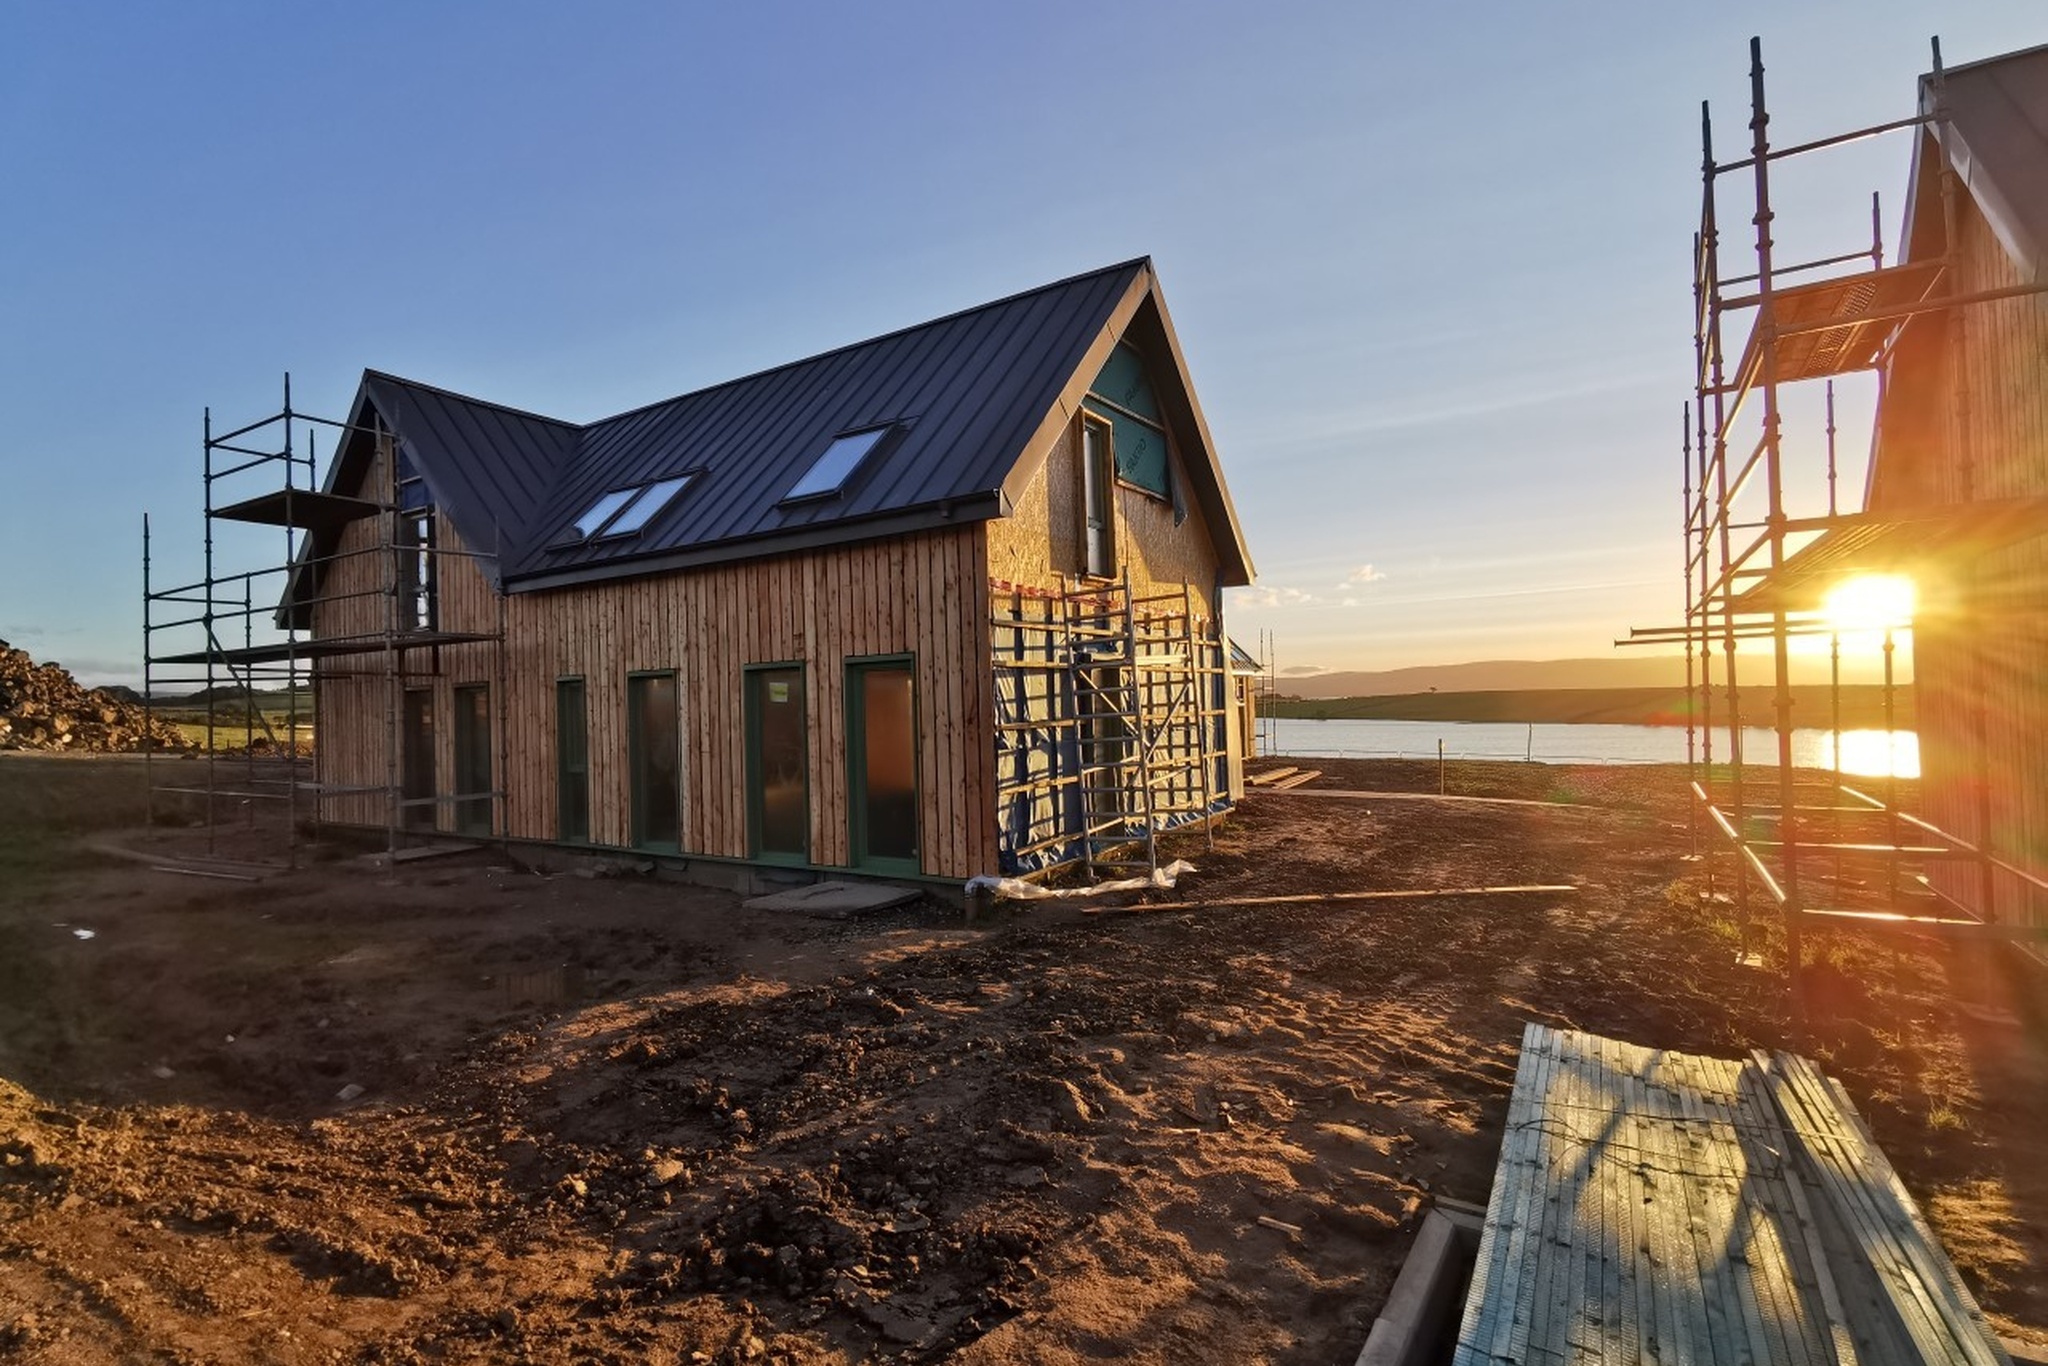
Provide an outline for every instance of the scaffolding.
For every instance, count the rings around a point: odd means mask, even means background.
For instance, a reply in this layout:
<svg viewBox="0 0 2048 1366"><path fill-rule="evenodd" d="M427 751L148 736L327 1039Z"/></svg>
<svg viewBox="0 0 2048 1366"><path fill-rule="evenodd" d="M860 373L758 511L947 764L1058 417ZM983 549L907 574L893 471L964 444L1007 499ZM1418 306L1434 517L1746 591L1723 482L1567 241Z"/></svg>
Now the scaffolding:
<svg viewBox="0 0 2048 1366"><path fill-rule="evenodd" d="M487 800L502 836L503 791L412 791L403 771L405 692L423 678L440 678L443 647L475 643L495 644L497 695L504 697L503 597L491 632L441 630L436 605L444 562L476 554L441 543L427 487L401 456L398 435L374 416L364 425L295 411L287 374L280 411L218 433L209 407L203 417L201 578L167 587L156 584L150 518L144 515L142 534L144 704L151 715L194 715L199 764L145 753L152 823L162 795L200 802L208 857L217 856L230 825L262 834L237 846L237 861L295 867L336 801L363 797L380 809L387 857L394 857L421 810L433 827L443 806L465 813ZM375 678L386 699L387 764L382 783L323 783L315 725L323 679ZM383 478L372 496L343 495L318 488L315 434L331 434L336 454L358 437L375 445ZM280 557L253 568L228 569L215 532L222 523L278 528ZM366 630L337 631L333 622L359 602ZM365 522L379 524L376 534L344 547L342 533ZM495 772L506 771L502 725ZM266 703L284 702L281 721ZM352 563L370 571L358 576L344 571Z"/></svg>
<svg viewBox="0 0 2048 1366"><path fill-rule="evenodd" d="M1092 880L1107 872L1156 871L1159 834L1199 820L1214 847L1209 820L1227 800L1227 732L1232 706L1227 648L1218 623L1204 616L1190 586L1140 596L1126 575L1119 583L1073 581L1051 591L1010 584L992 584L991 637L995 686L998 826L1004 872L1015 876L1078 862Z"/></svg>
<svg viewBox="0 0 2048 1366"><path fill-rule="evenodd" d="M1834 378L1859 371L1882 371L1910 319L2047 289L2048 284L1967 293L1959 289L1958 178L1947 137L1930 137L1946 230L1942 258L1886 266L1878 202L1873 195L1869 245L1785 266L1774 256L1771 174L1781 162L1902 130L1939 131L1947 116L1938 41L1927 103L1913 116L1785 147L1770 145L1760 42L1750 47L1751 143L1747 157L1716 161L1709 110L1702 105L1702 208L1694 245L1694 386L1682 420L1683 539L1686 616L1680 625L1634 630L1623 644L1683 645L1690 709L1687 738L1696 849L1715 854L1732 864L1733 901L1748 950L1753 896L1760 891L1782 918L1797 1011L1804 931L1856 927L1983 939L2042 937L2040 926L2000 921L1992 895L1997 873L2048 892L2048 881L2002 857L1987 838L1972 844L1902 809L1896 776L1871 793L1843 781L1840 628L1820 607L1823 591L1848 575L1945 557L1955 563L2048 528L2048 507L1969 501L1901 513L1843 512L1838 504ZM1816 634L1830 637L1832 772L1799 769L1795 762L1791 641ZM1792 385L1825 383L1825 509L1795 514L1782 398ZM1750 182L1755 266L1739 274L1723 271L1719 199L1739 182ZM1754 716L1753 692L1765 693L1775 745L1764 765L1744 754L1744 726ZM1883 630L1883 704L1888 759L1896 753L1895 632ZM1964 905L1929 870L1956 862L1976 869L1978 905ZM1768 646L1769 678L1753 685L1738 675L1738 646ZM1732 364L1725 344L1746 313L1749 325ZM1753 404L1758 419L1753 444L1738 421Z"/></svg>

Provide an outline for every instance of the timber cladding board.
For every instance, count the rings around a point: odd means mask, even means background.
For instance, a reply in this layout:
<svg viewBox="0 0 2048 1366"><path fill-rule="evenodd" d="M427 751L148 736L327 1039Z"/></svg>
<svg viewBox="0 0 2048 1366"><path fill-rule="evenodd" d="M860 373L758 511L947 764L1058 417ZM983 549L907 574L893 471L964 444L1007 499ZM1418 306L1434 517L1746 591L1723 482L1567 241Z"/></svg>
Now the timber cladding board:
<svg viewBox="0 0 2048 1366"><path fill-rule="evenodd" d="M1989 553L1958 573L1945 605L1937 598L1915 625L1913 654L1925 808L1932 822L1974 841L1984 840L1987 809L1991 852L2039 871L2048 863L2048 694L2039 683L2048 663L2048 538L2038 538ZM1925 495L1938 502L2048 494L2048 300L2035 294L1955 310L1928 332L1948 346L1903 349L1890 380L1908 411L1940 414L1933 426L1942 456L1917 468ZM1960 217L1963 269L1955 291L1969 293L2022 285L2021 273L1967 196ZM2048 924L2048 897L2005 874L1995 879L1993 912L2000 918ZM1939 889L1980 912L1982 895L1975 871L1952 864L1935 869L1931 878ZM1982 705L1984 737L1977 736Z"/></svg>
<svg viewBox="0 0 2048 1366"><path fill-rule="evenodd" d="M1459 1366L1552 1360L1696 1362L1708 1366L1952 1363L1956 1366L2009 1366L1981 1313L1841 1088L1789 1053L1722 1061L1531 1024L1525 1032L1498 1165L1454 1357Z"/></svg>

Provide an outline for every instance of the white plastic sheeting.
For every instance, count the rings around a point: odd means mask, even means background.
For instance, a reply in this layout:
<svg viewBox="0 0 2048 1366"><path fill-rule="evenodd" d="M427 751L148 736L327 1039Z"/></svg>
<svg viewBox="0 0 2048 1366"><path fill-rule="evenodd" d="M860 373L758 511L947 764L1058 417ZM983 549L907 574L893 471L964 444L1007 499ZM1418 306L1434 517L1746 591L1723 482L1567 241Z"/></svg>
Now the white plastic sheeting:
<svg viewBox="0 0 2048 1366"><path fill-rule="evenodd" d="M970 879L966 885L968 892L987 890L997 899L1030 900L1087 898L1117 892L1173 888L1179 876L1197 871L1193 865L1184 860L1175 860L1147 876L1135 877L1071 888L1049 888L1021 879L983 875Z"/></svg>

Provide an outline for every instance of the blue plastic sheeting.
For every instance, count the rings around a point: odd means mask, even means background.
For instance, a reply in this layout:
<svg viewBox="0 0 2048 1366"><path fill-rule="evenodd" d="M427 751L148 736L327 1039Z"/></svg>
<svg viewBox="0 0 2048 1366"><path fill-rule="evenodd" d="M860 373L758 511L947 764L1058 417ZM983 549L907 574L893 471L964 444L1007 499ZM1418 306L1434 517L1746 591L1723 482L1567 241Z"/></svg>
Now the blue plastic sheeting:
<svg viewBox="0 0 2048 1366"><path fill-rule="evenodd" d="M1083 400L1088 409L1111 424L1117 474L1126 481L1163 497L1168 495L1169 474L1168 445L1163 418L1141 356L1126 344L1116 346L1090 388L1089 400Z"/></svg>

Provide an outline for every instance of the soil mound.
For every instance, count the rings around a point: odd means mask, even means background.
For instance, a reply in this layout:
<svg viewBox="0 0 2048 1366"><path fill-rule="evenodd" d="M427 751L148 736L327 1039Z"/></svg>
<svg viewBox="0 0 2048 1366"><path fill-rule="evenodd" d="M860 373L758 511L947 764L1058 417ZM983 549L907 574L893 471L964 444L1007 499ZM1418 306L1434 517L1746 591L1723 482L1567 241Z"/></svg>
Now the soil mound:
<svg viewBox="0 0 2048 1366"><path fill-rule="evenodd" d="M152 719L143 707L108 690L83 688L70 672L55 662L38 664L25 652L0 639L0 749L102 753L134 752L147 748L176 749L185 747L181 734L168 722Z"/></svg>

